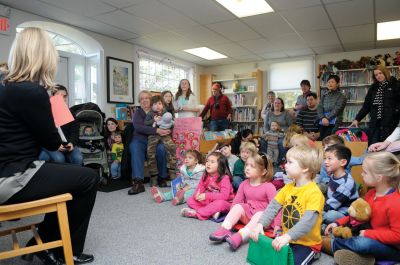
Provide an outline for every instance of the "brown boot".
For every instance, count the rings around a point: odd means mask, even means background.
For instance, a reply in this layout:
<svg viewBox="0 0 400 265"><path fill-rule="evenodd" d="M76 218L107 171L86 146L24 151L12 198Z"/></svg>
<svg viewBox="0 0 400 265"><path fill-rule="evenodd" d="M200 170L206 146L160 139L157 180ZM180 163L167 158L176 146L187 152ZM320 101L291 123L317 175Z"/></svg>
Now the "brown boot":
<svg viewBox="0 0 400 265"><path fill-rule="evenodd" d="M327 253L325 254L333 255L332 248L332 239L330 237L326 236L322 236L322 252Z"/></svg>
<svg viewBox="0 0 400 265"><path fill-rule="evenodd" d="M145 192L145 188L143 184L143 181L141 180L134 180L132 183L132 188L128 191L128 195L135 195L140 193Z"/></svg>

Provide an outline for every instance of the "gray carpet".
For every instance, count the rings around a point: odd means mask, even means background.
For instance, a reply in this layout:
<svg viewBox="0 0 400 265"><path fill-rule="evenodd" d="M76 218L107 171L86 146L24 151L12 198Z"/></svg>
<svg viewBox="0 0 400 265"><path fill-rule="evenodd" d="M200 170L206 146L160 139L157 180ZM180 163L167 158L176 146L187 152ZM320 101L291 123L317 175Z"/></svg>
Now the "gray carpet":
<svg viewBox="0 0 400 265"><path fill-rule="evenodd" d="M209 221L202 221L180 217L179 213L182 206L176 207L168 203L157 204L152 200L148 187L145 193L134 196L128 196L126 189L108 193L99 192L89 229L85 248L85 252L95 254L93 265L134 265L138 264L155 265L192 264L200 265L213 264L246 264L246 259L248 243L235 252L231 252L227 243L216 245L209 241L208 235L218 227L216 223ZM24 265L29 264L18 258L0 261L0 265ZM333 264L333 259L323 254L314 264L319 265ZM0 239L0 250L6 249L11 244L4 239ZM2 223L3 227L18 224L13 222ZM28 235L24 235L19 238L23 242L28 241ZM36 258L32 265L41 264Z"/></svg>

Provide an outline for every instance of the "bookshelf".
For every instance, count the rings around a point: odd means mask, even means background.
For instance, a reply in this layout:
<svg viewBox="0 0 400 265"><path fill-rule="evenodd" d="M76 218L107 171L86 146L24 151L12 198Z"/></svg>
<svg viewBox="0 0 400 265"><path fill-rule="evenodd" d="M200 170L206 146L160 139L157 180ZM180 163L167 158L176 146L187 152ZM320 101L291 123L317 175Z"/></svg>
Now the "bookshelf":
<svg viewBox="0 0 400 265"><path fill-rule="evenodd" d="M343 123L350 124L355 118L357 114L361 108L363 104L369 88L373 83L373 70L364 68L361 69L338 70L336 74L340 77L340 88L342 92L347 98L347 103L345 108L343 112ZM319 96L327 89L326 85L329 75L333 73L330 72L326 72L321 75L319 82ZM397 65L392 67L387 67L393 77L400 78L400 69ZM366 116L361 122L366 124L369 120L369 116ZM318 67L321 68L321 65Z"/></svg>
<svg viewBox="0 0 400 265"><path fill-rule="evenodd" d="M255 134L260 134L262 131L263 122L260 116L260 112L263 105L263 71L259 70L254 72L243 74L218 75L204 75L200 77L201 93L200 97L203 105L211 94L211 82L221 82L224 90L224 94L231 100L233 109L232 122L233 128L231 129L239 131L248 128L252 129Z"/></svg>

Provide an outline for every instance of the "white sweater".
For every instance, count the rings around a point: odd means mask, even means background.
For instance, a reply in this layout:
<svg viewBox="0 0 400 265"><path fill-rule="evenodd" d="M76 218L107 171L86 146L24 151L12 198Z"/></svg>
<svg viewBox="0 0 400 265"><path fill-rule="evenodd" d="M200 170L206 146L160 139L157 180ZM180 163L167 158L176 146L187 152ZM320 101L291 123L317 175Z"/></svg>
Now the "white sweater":
<svg viewBox="0 0 400 265"><path fill-rule="evenodd" d="M196 188L198 184L202 177L205 170L205 165L199 164L197 164L193 171L191 176L188 175L187 171L187 167L184 163L180 168L180 172L182 176L182 178L183 184L187 184L193 188Z"/></svg>

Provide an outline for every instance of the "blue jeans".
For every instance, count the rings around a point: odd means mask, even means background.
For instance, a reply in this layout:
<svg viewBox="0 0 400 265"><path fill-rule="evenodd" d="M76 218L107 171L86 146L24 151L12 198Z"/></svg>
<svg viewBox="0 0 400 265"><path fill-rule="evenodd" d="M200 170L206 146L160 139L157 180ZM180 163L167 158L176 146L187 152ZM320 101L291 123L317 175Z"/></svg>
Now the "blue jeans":
<svg viewBox="0 0 400 265"><path fill-rule="evenodd" d="M244 180L244 177L238 176L233 176L232 183L232 185L235 191L237 191L240 185Z"/></svg>
<svg viewBox="0 0 400 265"><path fill-rule="evenodd" d="M229 127L229 121L226 119L223 119L219 120L211 120L210 123L210 131L223 131Z"/></svg>
<svg viewBox="0 0 400 265"><path fill-rule="evenodd" d="M278 164L282 163L282 161L286 158L286 154L288 150L289 149L287 149L283 146L283 142L284 138L278 138L278 147L279 153L278 160Z"/></svg>
<svg viewBox="0 0 400 265"><path fill-rule="evenodd" d="M326 212L324 210L323 215L323 223L328 224L335 222L336 220L345 216L344 214L338 211L334 210L330 210Z"/></svg>
<svg viewBox="0 0 400 265"><path fill-rule="evenodd" d="M146 157L147 149L147 145L148 141L141 139L133 139L130 144L129 148L131 155L132 179L144 180L144 164ZM164 146L161 142L157 145L156 154L157 166L159 173L160 178L167 178L167 168L166 151Z"/></svg>
<svg viewBox="0 0 400 265"><path fill-rule="evenodd" d="M348 239L336 238L332 239L332 251L334 252L341 249L347 249L360 254L368 254L373 255L376 259L381 260L400 261L399 250L395 249L395 248L388 245L383 244L376 240L370 238L358 236L359 237L353 237Z"/></svg>
<svg viewBox="0 0 400 265"><path fill-rule="evenodd" d="M43 160L49 162L61 163L65 163L67 162L72 164L83 165L83 157L78 147L76 147L70 152L50 151L44 148L42 150L39 156L38 160Z"/></svg>
<svg viewBox="0 0 400 265"><path fill-rule="evenodd" d="M114 161L111 165L111 174L112 178L120 178L121 176L121 163L115 162Z"/></svg>

